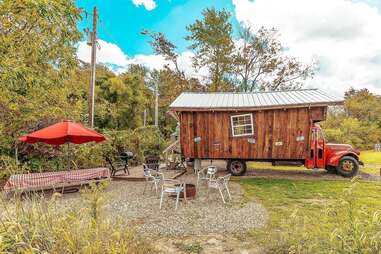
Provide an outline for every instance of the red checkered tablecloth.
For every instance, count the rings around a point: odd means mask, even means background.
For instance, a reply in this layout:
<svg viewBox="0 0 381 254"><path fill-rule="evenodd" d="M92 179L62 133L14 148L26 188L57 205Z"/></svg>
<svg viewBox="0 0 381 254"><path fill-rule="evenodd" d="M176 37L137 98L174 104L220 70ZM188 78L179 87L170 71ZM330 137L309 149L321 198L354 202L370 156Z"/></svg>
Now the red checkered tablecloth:
<svg viewBox="0 0 381 254"><path fill-rule="evenodd" d="M10 176L4 187L4 190L7 191L32 188L35 189L44 189L48 187L53 187L59 185L66 184L73 184L89 180L104 178L110 177L110 172L108 168L93 168L87 169L65 171L52 172L38 173L22 174L14 175Z"/></svg>

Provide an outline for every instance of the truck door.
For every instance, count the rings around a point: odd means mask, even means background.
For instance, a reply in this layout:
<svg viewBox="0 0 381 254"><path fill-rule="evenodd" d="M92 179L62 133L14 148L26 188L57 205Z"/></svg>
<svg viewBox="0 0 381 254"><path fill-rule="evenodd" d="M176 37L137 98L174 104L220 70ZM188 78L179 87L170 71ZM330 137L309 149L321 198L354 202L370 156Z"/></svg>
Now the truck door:
<svg viewBox="0 0 381 254"><path fill-rule="evenodd" d="M315 168L316 166L315 153L316 155L316 137L315 130L313 127L310 131L309 140L309 151L307 159L306 157L305 166L308 168Z"/></svg>
<svg viewBox="0 0 381 254"><path fill-rule="evenodd" d="M315 129L316 136L315 141L316 141L315 152L315 167L318 168L325 168L325 157L324 153L325 139L322 131L319 127L319 129Z"/></svg>
<svg viewBox="0 0 381 254"><path fill-rule="evenodd" d="M309 157L306 161L306 167L309 168L325 168L325 159L324 152L325 140L322 132L321 129L317 128L312 128L311 132L310 141L310 150Z"/></svg>

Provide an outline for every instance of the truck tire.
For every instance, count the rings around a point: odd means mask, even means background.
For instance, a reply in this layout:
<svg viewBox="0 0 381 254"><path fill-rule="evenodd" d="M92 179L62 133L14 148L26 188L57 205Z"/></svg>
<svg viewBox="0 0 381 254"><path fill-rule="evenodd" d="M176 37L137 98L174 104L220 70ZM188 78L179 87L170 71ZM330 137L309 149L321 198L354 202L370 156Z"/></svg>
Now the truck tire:
<svg viewBox="0 0 381 254"><path fill-rule="evenodd" d="M327 165L327 168L326 169L329 174L337 174L337 168L336 167L331 165Z"/></svg>
<svg viewBox="0 0 381 254"><path fill-rule="evenodd" d="M241 176L245 173L247 168L246 166L246 162L242 160L229 160L227 164L227 168L230 173L234 176Z"/></svg>
<svg viewBox="0 0 381 254"><path fill-rule="evenodd" d="M359 164L358 160L353 157L349 156L345 156L341 158L339 164L337 168L337 171L341 176L346 177L352 177L358 174L359 168Z"/></svg>

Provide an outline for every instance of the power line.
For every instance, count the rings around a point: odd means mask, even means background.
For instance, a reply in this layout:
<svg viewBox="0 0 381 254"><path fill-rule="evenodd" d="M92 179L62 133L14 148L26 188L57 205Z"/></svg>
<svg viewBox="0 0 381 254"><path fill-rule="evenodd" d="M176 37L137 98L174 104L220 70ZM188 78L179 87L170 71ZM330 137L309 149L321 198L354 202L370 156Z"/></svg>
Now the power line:
<svg viewBox="0 0 381 254"><path fill-rule="evenodd" d="M111 41L118 45L120 45L113 35L109 31L106 26L104 22L102 21L104 20L99 19L99 22L100 26L104 29L102 29L106 34L109 38L110 36Z"/></svg>

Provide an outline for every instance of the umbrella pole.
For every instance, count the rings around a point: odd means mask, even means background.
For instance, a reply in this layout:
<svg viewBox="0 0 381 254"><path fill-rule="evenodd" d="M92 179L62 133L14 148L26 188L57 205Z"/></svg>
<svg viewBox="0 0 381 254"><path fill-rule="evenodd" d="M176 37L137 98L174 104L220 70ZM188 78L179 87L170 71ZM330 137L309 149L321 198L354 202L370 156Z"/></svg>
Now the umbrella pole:
<svg viewBox="0 0 381 254"><path fill-rule="evenodd" d="M67 145L68 149L68 154L67 158L68 162L68 169L70 172L70 144L68 141Z"/></svg>

